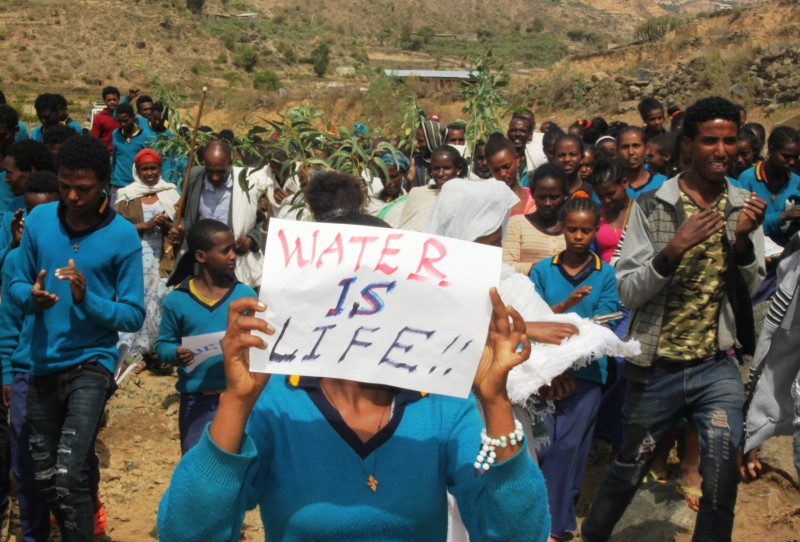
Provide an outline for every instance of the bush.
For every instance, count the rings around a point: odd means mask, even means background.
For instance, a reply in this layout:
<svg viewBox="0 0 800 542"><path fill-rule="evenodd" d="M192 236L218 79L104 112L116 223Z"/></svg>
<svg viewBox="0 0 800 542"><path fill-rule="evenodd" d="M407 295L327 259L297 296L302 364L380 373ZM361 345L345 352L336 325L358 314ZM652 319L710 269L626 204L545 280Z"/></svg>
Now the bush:
<svg viewBox="0 0 800 542"><path fill-rule="evenodd" d="M312 51L311 56L313 60L313 68L314 72L318 77L322 77L327 71L330 60L329 47L325 42L321 43Z"/></svg>
<svg viewBox="0 0 800 542"><path fill-rule="evenodd" d="M255 89L262 90L276 90L281 87L281 82L277 74L270 70L267 69L254 75L253 80L253 85Z"/></svg>
<svg viewBox="0 0 800 542"><path fill-rule="evenodd" d="M633 35L634 42L651 42L659 40L670 31L680 26L684 21L678 17L669 15L651 19L636 28Z"/></svg>
<svg viewBox="0 0 800 542"><path fill-rule="evenodd" d="M189 11L195 14L200 14L204 7L204 0L186 0L186 6Z"/></svg>
<svg viewBox="0 0 800 542"><path fill-rule="evenodd" d="M250 47L246 47L234 56L233 63L235 66L243 69L248 72L251 72L259 60L259 56L257 52Z"/></svg>

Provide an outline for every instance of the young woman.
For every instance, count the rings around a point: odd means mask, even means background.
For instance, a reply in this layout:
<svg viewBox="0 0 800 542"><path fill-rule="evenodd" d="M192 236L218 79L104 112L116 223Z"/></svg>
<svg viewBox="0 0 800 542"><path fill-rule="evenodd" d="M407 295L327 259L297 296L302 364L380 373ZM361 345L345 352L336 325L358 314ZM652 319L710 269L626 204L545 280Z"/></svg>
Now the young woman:
<svg viewBox="0 0 800 542"><path fill-rule="evenodd" d="M485 154L489 169L494 179L502 182L512 190L519 201L511 208L511 216L530 213L536 206L529 188L521 186L519 180L518 165L519 161L514 144L501 134L497 133L491 135L485 147Z"/></svg>
<svg viewBox="0 0 800 542"><path fill-rule="evenodd" d="M578 530L575 507L580 492L603 386L607 376L607 359L603 357L587 366L572 372L576 378L576 389L571 395L555 402L555 412L544 416L552 441L537 453L547 488L551 515L551 536L558 539ZM600 216L596 205L590 198L570 198L561 209L562 228L566 249L558 255L539 262L529 273L537 291L556 313L573 312L585 318L612 313L619 309L614 268L604 263L590 248L596 235Z"/></svg>
<svg viewBox="0 0 800 542"><path fill-rule="evenodd" d="M568 187L568 193L570 197L591 197L594 192L590 183L582 181L579 175L583 157L584 149L583 139L580 136L572 134L564 134L557 139L554 147L555 157L555 162L562 166L567 177Z"/></svg>
<svg viewBox="0 0 800 542"><path fill-rule="evenodd" d="M643 130L637 127L629 126L621 130L618 137L619 155L623 162L625 169L625 177L628 193L631 197L636 198L639 194L656 189L666 180L665 176L647 170L644 166L646 145Z"/></svg>
<svg viewBox="0 0 800 542"><path fill-rule="evenodd" d="M609 263L625 230L633 200L627 193L624 175L625 171L621 160L614 158L602 158L596 163L595 171L592 177L596 194L601 203L600 210L600 220L596 239L600 256L604 262Z"/></svg>
<svg viewBox="0 0 800 542"><path fill-rule="evenodd" d="M657 136L666 134L667 130L663 127L665 116L663 106L656 98L648 97L641 100L638 106L638 110L645 125L642 129L646 142Z"/></svg>
<svg viewBox="0 0 800 542"><path fill-rule="evenodd" d="M560 164L548 163L541 166L534 171L531 188L536 205L536 209L533 213L511 217L508 226L508 231L503 246L503 261L512 266L520 273L528 274L535 263L545 258L555 255L564 250L565 245L557 212L566 201L568 188L566 175Z"/></svg>
<svg viewBox="0 0 800 542"><path fill-rule="evenodd" d="M668 177L672 176L672 164L675 153L674 149L675 141L673 134L664 134L650 139L646 146L646 159L647 167L650 172Z"/></svg>
<svg viewBox="0 0 800 542"><path fill-rule="evenodd" d="M584 147L583 157L579 171L579 175L581 182L587 182L591 183L590 177L591 178L597 158L597 151L593 145L589 144Z"/></svg>
<svg viewBox="0 0 800 542"><path fill-rule="evenodd" d="M737 152L735 161L729 167L729 176L737 181L739 176L746 170L752 167L756 167L761 161L757 159L760 142L757 135L751 130L746 128L740 128L737 138Z"/></svg>
<svg viewBox="0 0 800 542"><path fill-rule="evenodd" d="M425 187L419 187L410 191L408 197L405 201L402 216L399 222L399 228L415 231L422 231L442 186L449 180L458 177L466 178L466 162L457 149L449 145L441 145L430 156L430 172L432 184Z"/></svg>
<svg viewBox="0 0 800 542"><path fill-rule="evenodd" d="M179 462L159 509L158 533L161 540L230 540L238 538L245 510L258 505L268 538L302 540L445 540L447 536L447 490L455 496L471 540L483 540L488 533L512 540L521 533L531 540L546 541L548 520L541 473L524 451L506 393L507 372L529 356L530 344L525 337L525 325L516 310L506 309L494 289L490 295L494 312L484 355L472 386L482 406L487 439L516 433L505 448L497 445L491 467L476 474L475 461L481 446L481 420L473 396L465 400L334 378L289 377L249 372L249 348L266 348L266 343L251 331L273 336L275 327L251 315L266 308L255 297L232 302L226 335L222 342L227 385L215 417L196 447ZM362 225L375 225L376 218L353 212L337 220ZM327 204L324 208L353 208L357 201ZM309 188L341 174L331 172L327 178L312 178ZM321 209L312 205L312 211L319 218Z"/></svg>

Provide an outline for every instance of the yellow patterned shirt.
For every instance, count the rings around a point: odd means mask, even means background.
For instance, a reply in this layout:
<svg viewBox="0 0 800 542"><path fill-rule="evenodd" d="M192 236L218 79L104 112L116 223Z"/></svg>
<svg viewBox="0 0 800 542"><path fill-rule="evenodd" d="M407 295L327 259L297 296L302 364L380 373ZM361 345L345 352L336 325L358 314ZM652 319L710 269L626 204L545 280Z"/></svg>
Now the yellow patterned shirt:
<svg viewBox="0 0 800 542"><path fill-rule="evenodd" d="M672 279L666 304L662 328L659 339L658 356L669 359L686 361L712 355L719 349L717 333L720 305L725 295L724 273L727 267L727 250L723 244L724 228L689 250L684 254ZM681 199L687 219L702 209L681 189ZM727 193L723 194L713 209L723 212L727 199Z"/></svg>

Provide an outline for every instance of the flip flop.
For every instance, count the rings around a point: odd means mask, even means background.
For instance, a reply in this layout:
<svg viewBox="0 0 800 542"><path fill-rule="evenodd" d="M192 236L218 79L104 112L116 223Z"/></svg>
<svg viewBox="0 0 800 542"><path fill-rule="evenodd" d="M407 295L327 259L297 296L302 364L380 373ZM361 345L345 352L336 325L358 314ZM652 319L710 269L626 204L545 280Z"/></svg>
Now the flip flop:
<svg viewBox="0 0 800 542"><path fill-rule="evenodd" d="M658 475L654 470L650 470L643 479L643 483L656 482L654 483L665 484L667 479Z"/></svg>
<svg viewBox="0 0 800 542"><path fill-rule="evenodd" d="M699 500L702 496L702 491L696 488L689 486L684 486L678 483L676 490L678 494L682 496L685 500L688 507L697 513L699 511ZM698 502L694 502L690 497L698 497Z"/></svg>

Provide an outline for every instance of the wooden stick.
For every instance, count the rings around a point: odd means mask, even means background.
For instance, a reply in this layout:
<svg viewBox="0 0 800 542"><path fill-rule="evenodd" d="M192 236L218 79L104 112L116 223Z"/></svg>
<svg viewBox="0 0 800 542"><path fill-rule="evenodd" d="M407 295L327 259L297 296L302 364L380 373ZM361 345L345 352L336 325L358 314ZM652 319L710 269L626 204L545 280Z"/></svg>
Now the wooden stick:
<svg viewBox="0 0 800 542"><path fill-rule="evenodd" d="M192 135L190 150L188 157L188 161L185 173L185 179L180 198L176 206L176 217L174 223L174 227L180 227L183 209L188 189L190 174L193 163L197 135L208 88L204 86L202 89L202 94Z"/></svg>

